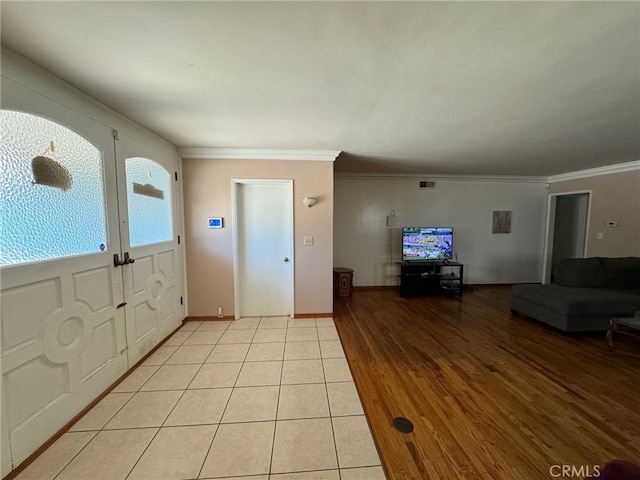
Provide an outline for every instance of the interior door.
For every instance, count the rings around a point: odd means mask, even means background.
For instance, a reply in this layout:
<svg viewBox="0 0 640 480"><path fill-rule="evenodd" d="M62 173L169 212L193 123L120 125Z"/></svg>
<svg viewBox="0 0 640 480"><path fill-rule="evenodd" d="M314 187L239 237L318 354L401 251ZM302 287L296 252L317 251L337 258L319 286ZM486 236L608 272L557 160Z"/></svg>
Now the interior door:
<svg viewBox="0 0 640 480"><path fill-rule="evenodd" d="M113 267L112 254L120 251L117 198L107 194L117 189L112 130L32 92L3 77L0 155L3 173L0 179L0 257L2 282L0 294L1 313L2 399L2 476L14 468L126 371L124 312L118 306L121 301L122 275Z"/></svg>
<svg viewBox="0 0 640 480"><path fill-rule="evenodd" d="M181 245L177 241L179 211L176 207L176 159L132 140L122 134L116 143L118 177L126 187L119 190L122 254L120 260L123 265L127 342L129 367L133 365L164 338L177 328L184 317Z"/></svg>
<svg viewBox="0 0 640 480"><path fill-rule="evenodd" d="M293 300L293 180L235 180L234 184L235 188L235 210L236 292L236 316L294 315Z"/></svg>

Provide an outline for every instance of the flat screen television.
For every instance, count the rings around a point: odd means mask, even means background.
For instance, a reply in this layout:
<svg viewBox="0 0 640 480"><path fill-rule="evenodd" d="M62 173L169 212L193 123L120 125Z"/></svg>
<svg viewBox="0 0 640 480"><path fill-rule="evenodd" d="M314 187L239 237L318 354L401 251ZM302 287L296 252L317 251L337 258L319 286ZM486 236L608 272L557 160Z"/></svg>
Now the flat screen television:
<svg viewBox="0 0 640 480"><path fill-rule="evenodd" d="M453 256L453 227L402 227L402 261L450 260Z"/></svg>

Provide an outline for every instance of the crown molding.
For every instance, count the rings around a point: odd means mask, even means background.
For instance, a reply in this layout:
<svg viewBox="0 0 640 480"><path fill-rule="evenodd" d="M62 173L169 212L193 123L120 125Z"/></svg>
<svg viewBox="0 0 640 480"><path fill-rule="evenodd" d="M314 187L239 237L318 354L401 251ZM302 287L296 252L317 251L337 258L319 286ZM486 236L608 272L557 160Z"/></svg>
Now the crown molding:
<svg viewBox="0 0 640 480"><path fill-rule="evenodd" d="M564 181L584 178L631 171L640 170L640 160L635 161L595 168L578 171L555 175L548 177L548 183L554 183Z"/></svg>
<svg viewBox="0 0 640 480"><path fill-rule="evenodd" d="M208 159L239 159L262 160L283 160L306 161L334 161L341 152L330 150L302 150L268 149L240 148L213 148L185 147L179 149L180 157L185 158Z"/></svg>
<svg viewBox="0 0 640 480"><path fill-rule="evenodd" d="M333 172L336 179L342 178L349 179L363 179L380 178L403 179L441 180L470 181L516 182L539 183L548 183L548 177L538 176L526 176L470 175L436 174L404 174L382 173L363 173Z"/></svg>

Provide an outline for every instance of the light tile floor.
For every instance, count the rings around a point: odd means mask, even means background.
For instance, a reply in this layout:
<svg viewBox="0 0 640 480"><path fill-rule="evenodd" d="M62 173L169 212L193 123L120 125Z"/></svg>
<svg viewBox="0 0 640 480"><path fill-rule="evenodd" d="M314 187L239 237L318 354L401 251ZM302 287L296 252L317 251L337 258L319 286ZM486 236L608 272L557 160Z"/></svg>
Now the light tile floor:
<svg viewBox="0 0 640 480"><path fill-rule="evenodd" d="M385 476L334 324L332 319L289 319L285 317L263 317L224 321L188 322L161 347L16 478L20 480L186 480L190 479L281 480L383 480Z"/></svg>

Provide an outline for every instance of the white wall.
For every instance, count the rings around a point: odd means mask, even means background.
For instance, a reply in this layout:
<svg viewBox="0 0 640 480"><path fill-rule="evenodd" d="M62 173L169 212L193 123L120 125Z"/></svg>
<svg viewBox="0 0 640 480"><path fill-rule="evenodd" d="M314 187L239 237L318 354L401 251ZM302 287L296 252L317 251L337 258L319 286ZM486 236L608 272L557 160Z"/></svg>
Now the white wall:
<svg viewBox="0 0 640 480"><path fill-rule="evenodd" d="M590 203L585 256L590 257L598 256L609 257L640 256L640 160L597 169L574 172L574 178L565 178L569 175L551 176L549 194L559 194L586 191L590 191ZM617 221L618 227L607 227L609 221Z"/></svg>
<svg viewBox="0 0 640 480"><path fill-rule="evenodd" d="M334 188L334 266L354 269L354 286L398 285L396 261L401 257L401 226L452 226L454 230L454 253L465 266L465 282L473 284L496 283L539 282L541 277L547 194L546 181L540 178L524 179L486 178L425 178L436 181L436 189L420 189L418 177L336 176ZM511 234L492 234L492 214L493 210L512 210ZM393 209L397 218L396 226L390 229L386 227L386 218Z"/></svg>
<svg viewBox="0 0 640 480"><path fill-rule="evenodd" d="M187 277L190 316L205 316L216 315L218 305L223 306L225 315L234 315L234 294L233 245L232 230L228 222L223 229L208 229L205 218L212 215L225 217L225 223L233 217L231 191L232 179L292 179L294 184L294 257L295 315L326 314L333 312L332 271L333 241L333 162L315 161L228 159L186 159L182 160L184 169ZM318 203L312 208L305 207L301 199L308 194L318 198ZM314 236L314 246L303 246L303 236Z"/></svg>

